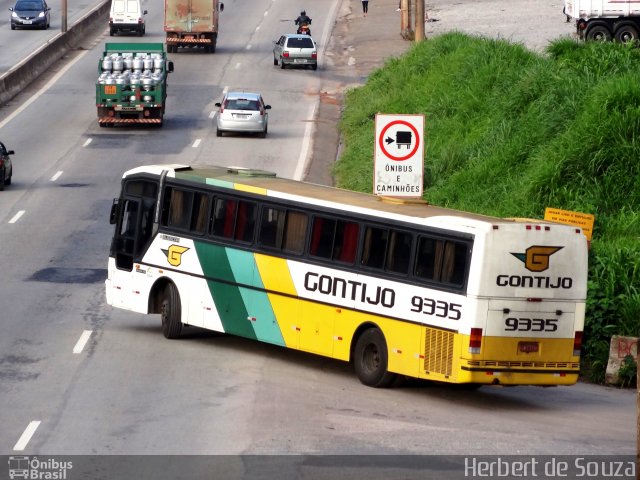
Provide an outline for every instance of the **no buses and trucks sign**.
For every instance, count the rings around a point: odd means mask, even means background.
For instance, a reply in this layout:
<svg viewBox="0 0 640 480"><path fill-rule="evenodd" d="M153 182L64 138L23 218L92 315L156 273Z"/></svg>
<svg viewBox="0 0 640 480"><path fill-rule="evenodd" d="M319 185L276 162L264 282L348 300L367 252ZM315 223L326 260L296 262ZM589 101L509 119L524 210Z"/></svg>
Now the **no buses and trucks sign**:
<svg viewBox="0 0 640 480"><path fill-rule="evenodd" d="M424 147L424 115L419 114L411 115L399 115L377 114L375 119L376 129L374 168L374 194L383 196L398 197L422 197L423 191Z"/></svg>

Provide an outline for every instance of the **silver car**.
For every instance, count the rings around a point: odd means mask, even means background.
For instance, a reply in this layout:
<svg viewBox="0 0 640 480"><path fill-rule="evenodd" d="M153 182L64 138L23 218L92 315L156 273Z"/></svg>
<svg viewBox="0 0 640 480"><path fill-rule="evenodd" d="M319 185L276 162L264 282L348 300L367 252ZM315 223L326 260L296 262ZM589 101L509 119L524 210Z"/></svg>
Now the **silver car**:
<svg viewBox="0 0 640 480"><path fill-rule="evenodd" d="M280 37L280 39L274 42L273 57L274 65L279 65L283 69L287 66L299 66L310 67L315 71L317 68L317 47L315 42L310 35L303 34L285 34Z"/></svg>
<svg viewBox="0 0 640 480"><path fill-rule="evenodd" d="M221 102L215 104L219 109L217 117L217 126L216 135L220 137L226 132L238 132L257 133L262 138L266 137L268 126L268 111L272 107L264 103L262 96L258 93L233 91L226 94Z"/></svg>

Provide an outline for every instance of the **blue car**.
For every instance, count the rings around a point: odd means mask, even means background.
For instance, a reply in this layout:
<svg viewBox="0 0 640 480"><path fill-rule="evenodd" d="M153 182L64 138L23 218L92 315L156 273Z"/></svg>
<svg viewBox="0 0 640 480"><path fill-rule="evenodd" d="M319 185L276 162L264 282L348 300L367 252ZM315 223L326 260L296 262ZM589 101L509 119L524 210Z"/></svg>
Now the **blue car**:
<svg viewBox="0 0 640 480"><path fill-rule="evenodd" d="M47 29L50 25L50 9L45 0L18 0L14 7L8 8L11 12L11 29L14 30L17 28L32 28Z"/></svg>

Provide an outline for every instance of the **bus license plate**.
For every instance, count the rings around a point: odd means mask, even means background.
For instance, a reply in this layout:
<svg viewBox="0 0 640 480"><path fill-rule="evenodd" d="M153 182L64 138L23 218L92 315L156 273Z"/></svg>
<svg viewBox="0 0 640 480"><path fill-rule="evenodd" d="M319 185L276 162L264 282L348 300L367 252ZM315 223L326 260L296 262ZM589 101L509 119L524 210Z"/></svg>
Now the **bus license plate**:
<svg viewBox="0 0 640 480"><path fill-rule="evenodd" d="M539 343L537 342L519 342L519 349L518 347L519 352L526 353L534 353L539 351Z"/></svg>

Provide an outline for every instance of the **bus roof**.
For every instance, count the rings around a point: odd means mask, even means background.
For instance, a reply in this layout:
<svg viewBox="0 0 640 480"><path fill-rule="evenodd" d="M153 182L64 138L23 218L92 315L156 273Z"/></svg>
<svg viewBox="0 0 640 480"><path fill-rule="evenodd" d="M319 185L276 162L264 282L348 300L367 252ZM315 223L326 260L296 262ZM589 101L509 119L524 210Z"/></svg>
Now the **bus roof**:
<svg viewBox="0 0 640 480"><path fill-rule="evenodd" d="M421 199L408 199L384 197L327 186L277 177L273 172L236 167L206 166L193 166L173 164L143 166L126 172L124 176L145 173L160 175L163 171L167 171L167 176L178 179L210 184L257 193L276 198L290 199L314 205L343 209L345 205L362 212L379 216L381 211L397 219L411 217L415 223L417 219L433 219L440 216L439 223L447 223L447 217L459 226L462 219L467 220L470 227L479 228L480 224L515 223L515 220L482 215L431 205ZM531 222L545 222L541 221L531 220Z"/></svg>

